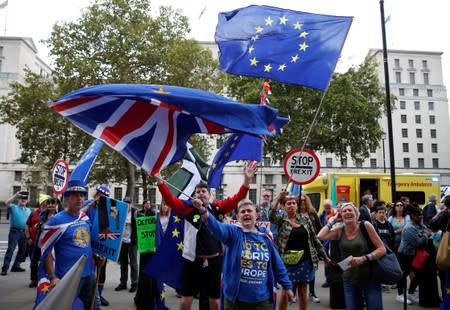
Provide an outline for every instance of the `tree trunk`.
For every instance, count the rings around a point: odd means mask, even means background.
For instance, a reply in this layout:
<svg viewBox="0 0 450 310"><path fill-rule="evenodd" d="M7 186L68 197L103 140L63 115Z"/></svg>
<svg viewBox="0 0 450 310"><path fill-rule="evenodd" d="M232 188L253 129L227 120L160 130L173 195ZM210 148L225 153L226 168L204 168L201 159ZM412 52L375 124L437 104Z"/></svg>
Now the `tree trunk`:
<svg viewBox="0 0 450 310"><path fill-rule="evenodd" d="M132 198L130 199L134 199L135 189L135 176L136 170L135 166L131 162L127 161L126 165L127 169L127 184L126 195L124 195Z"/></svg>

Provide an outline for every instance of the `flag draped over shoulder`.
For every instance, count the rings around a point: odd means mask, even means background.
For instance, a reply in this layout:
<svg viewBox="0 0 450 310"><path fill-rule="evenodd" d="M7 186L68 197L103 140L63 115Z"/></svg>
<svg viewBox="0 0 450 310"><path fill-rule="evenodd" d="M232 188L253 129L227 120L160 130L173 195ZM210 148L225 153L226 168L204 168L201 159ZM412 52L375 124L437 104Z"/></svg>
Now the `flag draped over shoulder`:
<svg viewBox="0 0 450 310"><path fill-rule="evenodd" d="M308 13L267 6L260 6L252 5L247 7L228 12L220 13L215 35L215 40L220 50L220 69L228 73L268 78L285 83L302 85L323 91L327 89L352 21L352 17L333 16Z"/></svg>
<svg viewBox="0 0 450 310"><path fill-rule="evenodd" d="M88 184L88 179L89 173L98 155L104 144L101 140L96 139L86 151L73 170L70 176L69 180L81 180L84 184Z"/></svg>
<svg viewBox="0 0 450 310"><path fill-rule="evenodd" d="M262 138L245 134L232 134L219 150L214 158L208 177L208 183L209 187L214 188L220 187L222 171L226 164L231 161L238 160L252 160L261 161L262 155Z"/></svg>
<svg viewBox="0 0 450 310"><path fill-rule="evenodd" d="M49 107L95 138L100 139L129 160L152 175L156 174L165 167L176 162L183 157L186 151L186 144L190 136L196 133L213 133L240 132L258 135L271 135L270 125L277 122L278 110L270 107L253 104L243 104L215 94L195 89L172 86L133 84L107 84L83 88L65 95L49 105Z"/></svg>

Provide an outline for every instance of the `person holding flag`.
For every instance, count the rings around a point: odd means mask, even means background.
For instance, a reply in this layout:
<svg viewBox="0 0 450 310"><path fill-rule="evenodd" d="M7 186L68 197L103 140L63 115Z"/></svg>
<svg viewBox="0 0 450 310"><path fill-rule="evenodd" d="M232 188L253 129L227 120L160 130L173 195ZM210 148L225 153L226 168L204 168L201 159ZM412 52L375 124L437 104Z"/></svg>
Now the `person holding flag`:
<svg viewBox="0 0 450 310"><path fill-rule="evenodd" d="M219 310L220 287L220 283L222 268L222 256L223 252L221 243L217 238L212 236L208 228L201 224L200 214L198 210L192 207L192 200L181 200L173 195L164 180L159 177L157 184L163 199L171 209L185 217L185 225L189 224L192 229L185 227L184 246L183 252L184 262L184 267L182 277L180 310L191 309L193 298L203 288L209 298L210 310ZM207 184L203 183L197 184L194 194L194 199L200 199L211 215L222 221L225 214L235 209L239 201L246 198L252 179L257 169L257 163L253 161L247 163L244 169L244 182L237 194L224 200L216 200L210 201L211 196Z"/></svg>

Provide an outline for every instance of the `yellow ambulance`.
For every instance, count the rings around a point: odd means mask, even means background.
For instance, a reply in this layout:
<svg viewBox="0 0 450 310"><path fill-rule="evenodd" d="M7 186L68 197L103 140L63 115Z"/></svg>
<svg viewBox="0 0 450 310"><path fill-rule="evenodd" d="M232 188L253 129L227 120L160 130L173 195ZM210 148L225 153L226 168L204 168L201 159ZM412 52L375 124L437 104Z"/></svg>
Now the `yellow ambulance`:
<svg viewBox="0 0 450 310"><path fill-rule="evenodd" d="M372 194L375 199L384 201L387 203L392 202L392 188L390 174L386 173L375 174L373 173L351 173L329 172L329 173L318 176L313 182L303 186L302 190L310 197L316 210L320 213L323 200L332 198L334 187L337 202L354 202L359 208L361 197L366 194ZM396 174L396 200L403 196L407 196L411 202L417 202L422 208L428 201L428 197L432 194L439 198L440 192L440 174L414 174L404 173L402 174Z"/></svg>

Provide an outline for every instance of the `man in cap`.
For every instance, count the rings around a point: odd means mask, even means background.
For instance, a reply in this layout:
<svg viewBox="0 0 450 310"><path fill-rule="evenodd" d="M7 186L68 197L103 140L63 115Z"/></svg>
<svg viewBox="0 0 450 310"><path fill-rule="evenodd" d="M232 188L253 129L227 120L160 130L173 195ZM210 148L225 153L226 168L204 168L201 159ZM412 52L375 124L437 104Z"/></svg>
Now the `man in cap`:
<svg viewBox="0 0 450 310"><path fill-rule="evenodd" d="M86 207L82 209L87 213L92 223L95 219L98 211L97 202L101 196L109 197L110 193L109 188L105 185L100 185L96 187L96 191L93 199L86 200L84 204ZM104 286L106 279L106 269L107 261L105 258L105 263L100 267L99 272L98 291L97 298L99 298L99 301L102 306L108 306L109 304L108 300L105 299L102 294Z"/></svg>
<svg viewBox="0 0 450 310"><path fill-rule="evenodd" d="M54 253L54 262L52 255L47 255L45 259L45 270L50 281L50 288L56 286L62 278L78 260L82 256L86 254L87 258L78 289L78 297L82 302L85 309L90 309L92 297L96 283L95 266L93 262L93 258L101 262L105 260L94 254L90 243L91 237L91 221L87 215L81 211L83 204L88 192L82 181L78 180L70 180L64 195L67 206L65 210L57 214L49 219L45 227L50 227L64 224L68 225L61 233L61 235L53 245ZM99 309L100 305L96 301L94 309Z"/></svg>
<svg viewBox="0 0 450 310"><path fill-rule="evenodd" d="M10 272L24 272L26 269L21 268L20 264L25 261L27 250L27 242L25 234L25 223L31 211L27 206L28 198L28 192L19 191L7 200L6 203L10 217L10 229L8 237L8 247L4 259L1 275L3 276L7 275L7 271L9 267L16 246L18 245L18 252ZM18 204L11 204L15 198L18 198Z"/></svg>

